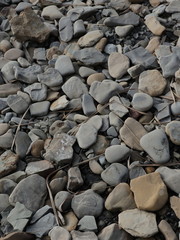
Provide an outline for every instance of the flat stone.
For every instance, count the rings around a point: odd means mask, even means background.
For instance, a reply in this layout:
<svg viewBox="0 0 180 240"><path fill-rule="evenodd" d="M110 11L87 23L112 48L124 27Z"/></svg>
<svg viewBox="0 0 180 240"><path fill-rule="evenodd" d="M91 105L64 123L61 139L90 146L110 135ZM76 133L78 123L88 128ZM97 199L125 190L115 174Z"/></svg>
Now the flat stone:
<svg viewBox="0 0 180 240"><path fill-rule="evenodd" d="M179 218L180 220L180 198L176 196L172 196L171 198L170 196L170 205L173 210L175 213L178 219Z"/></svg>
<svg viewBox="0 0 180 240"><path fill-rule="evenodd" d="M172 121L166 125L166 130L165 128L166 133L170 138L170 139L174 144L179 145L180 145L180 122L178 121Z"/></svg>
<svg viewBox="0 0 180 240"><path fill-rule="evenodd" d="M65 42L69 42L73 37L73 24L70 18L68 17L62 17L59 22L59 31L60 39Z"/></svg>
<svg viewBox="0 0 180 240"><path fill-rule="evenodd" d="M31 143L31 140L26 132L19 131L16 136L15 142L15 146L16 150L15 151L17 155L21 158L24 158L26 155L29 147Z"/></svg>
<svg viewBox="0 0 180 240"><path fill-rule="evenodd" d="M70 78L63 84L62 89L64 93L68 96L68 98L72 99L81 97L83 94L87 94L88 92L87 86L85 85L79 77L74 76Z"/></svg>
<svg viewBox="0 0 180 240"><path fill-rule="evenodd" d="M51 31L50 30L44 23L31 8L28 8L21 12L19 16L15 16L15 17L11 19L10 23L11 25L11 29L14 36L15 34L16 39L21 42L22 41L33 40L41 43L42 42L43 42L48 38ZM34 24L35 21L37 25Z"/></svg>
<svg viewBox="0 0 180 240"><path fill-rule="evenodd" d="M15 182L9 179L0 179L0 194L6 194L10 195L14 188L15 188L16 184Z"/></svg>
<svg viewBox="0 0 180 240"><path fill-rule="evenodd" d="M19 114L24 113L27 109L29 105L21 96L15 95L9 95L7 99L7 103L10 108L15 112Z"/></svg>
<svg viewBox="0 0 180 240"><path fill-rule="evenodd" d="M165 27L162 25L160 23L157 18L158 17L156 17L152 15L148 15L150 16L146 16L146 18L145 23L148 28L153 34L158 36L163 35L161 34L165 31Z"/></svg>
<svg viewBox="0 0 180 240"><path fill-rule="evenodd" d="M120 118L124 117L129 111L121 100L122 99L117 96L114 96L110 98L109 101L109 108L111 111L111 112L115 114Z"/></svg>
<svg viewBox="0 0 180 240"><path fill-rule="evenodd" d="M70 57L63 55L62 55L58 57L55 63L55 69L59 71L62 76L70 75L74 73L75 72L74 67L70 58Z"/></svg>
<svg viewBox="0 0 180 240"><path fill-rule="evenodd" d="M34 83L28 86L29 87L24 88L24 91L29 94L30 97L33 102L39 102L45 100L47 97L47 86L41 83Z"/></svg>
<svg viewBox="0 0 180 240"><path fill-rule="evenodd" d="M127 25L123 26L119 26L115 27L115 31L117 35L121 38L126 37L131 30L133 29L133 25Z"/></svg>
<svg viewBox="0 0 180 240"><path fill-rule="evenodd" d="M84 192L73 197L71 206L74 212L78 218L81 218L87 215L98 217L101 213L103 209L103 201L102 197L93 191L94 190L89 189Z"/></svg>
<svg viewBox="0 0 180 240"><path fill-rule="evenodd" d="M65 229L63 228L65 227L56 226L54 227L49 231L48 235L49 235L51 240L71 240L71 236L69 232Z"/></svg>
<svg viewBox="0 0 180 240"><path fill-rule="evenodd" d="M110 75L114 78L120 78L126 73L128 68L129 68L130 64L129 58L124 55L120 53L112 52L114 53L111 53L108 59L108 68Z"/></svg>
<svg viewBox="0 0 180 240"><path fill-rule="evenodd" d="M139 48L136 48L124 54L132 61L133 65L140 64L146 68L151 68L159 66L157 64L157 62L156 57L145 49L146 48L141 47L137 47Z"/></svg>
<svg viewBox="0 0 180 240"><path fill-rule="evenodd" d="M173 230L170 224L165 220L161 220L159 224L158 223L158 227L161 233L164 235L165 239L168 239L166 240L170 239L174 240L178 240L178 239L175 232Z"/></svg>
<svg viewBox="0 0 180 240"><path fill-rule="evenodd" d="M130 11L126 13L119 16L115 16L106 18L104 22L105 25L109 27L113 27L120 26L131 25L136 26L140 23L139 22L140 17L134 13Z"/></svg>
<svg viewBox="0 0 180 240"><path fill-rule="evenodd" d="M127 147L123 145L113 145L115 146L111 146L107 148L106 147L105 153L105 157L106 159L109 163L120 162L126 159L127 159L131 152L131 150Z"/></svg>
<svg viewBox="0 0 180 240"><path fill-rule="evenodd" d="M43 8L41 15L43 17L48 20L51 20L60 19L63 15L59 10L57 6L53 5L52 6L48 6Z"/></svg>
<svg viewBox="0 0 180 240"><path fill-rule="evenodd" d="M32 224L36 222L45 215L51 212L53 212L52 208L50 206L46 205L44 206L35 212L35 214L31 217L30 224Z"/></svg>
<svg viewBox="0 0 180 240"><path fill-rule="evenodd" d="M145 93L135 93L132 100L132 104L133 108L139 111L146 111L150 110L153 105L153 98L149 95Z"/></svg>
<svg viewBox="0 0 180 240"><path fill-rule="evenodd" d="M91 31L85 34L83 37L79 38L78 42L76 43L78 43L80 47L91 47L99 41L103 36L104 35L102 31L100 30L93 30L95 31Z"/></svg>
<svg viewBox="0 0 180 240"><path fill-rule="evenodd" d="M67 189L74 192L75 191L80 188L83 184L84 183L81 173L80 169L77 167L71 167L70 169L69 167L68 174L68 178Z"/></svg>
<svg viewBox="0 0 180 240"><path fill-rule="evenodd" d="M64 212L70 209L72 197L73 197L72 194L66 191L62 191L58 192L55 196L54 200L56 208L61 212Z"/></svg>
<svg viewBox="0 0 180 240"><path fill-rule="evenodd" d="M142 210L149 211L157 211L161 209L166 203L168 200L168 194L166 186L162 180L159 173L155 172L154 173L150 173L143 176L138 177L132 180L131 179L130 186L131 190L134 194L134 197L137 207Z"/></svg>
<svg viewBox="0 0 180 240"><path fill-rule="evenodd" d="M98 239L95 233L93 232L88 231L86 232L82 232L74 230L72 231L71 232L72 240L90 240L88 239L94 240L98 240Z"/></svg>
<svg viewBox="0 0 180 240"><path fill-rule="evenodd" d="M48 68L45 72L37 75L38 79L38 81L42 83L51 88L59 86L63 83L63 79L60 73L57 69L52 68Z"/></svg>
<svg viewBox="0 0 180 240"><path fill-rule="evenodd" d="M105 227L104 227L98 236L98 239L101 240L129 240L130 238L129 239L129 234L123 230L124 229L119 228L118 224L114 223L109 225Z"/></svg>
<svg viewBox="0 0 180 240"><path fill-rule="evenodd" d="M66 163L70 163L72 159L73 155L73 149L72 147L76 140L75 137L69 135L65 133L60 133L55 134L53 139L50 143L46 150L46 152L44 155L45 160L54 161L57 163L65 164Z"/></svg>
<svg viewBox="0 0 180 240"><path fill-rule="evenodd" d="M27 232L30 233L37 235L35 236L39 238L40 238L45 235L47 235L50 230L56 225L56 223L54 215L55 214L49 213L47 214L41 218L35 223L31 225L28 225L26 229Z"/></svg>
<svg viewBox="0 0 180 240"><path fill-rule="evenodd" d="M118 219L119 226L132 235L132 236L137 237L147 238L152 236L156 234L158 231L158 229L156 221L156 216L154 213L150 213L142 210L136 209L131 209L133 210L128 210L124 211L118 215L119 221Z"/></svg>
<svg viewBox="0 0 180 240"><path fill-rule="evenodd" d="M119 163L113 163L108 167L101 173L101 177L103 181L107 183L107 184L111 186L115 186L122 182L126 182L128 178L128 169L123 165Z"/></svg>
<svg viewBox="0 0 180 240"><path fill-rule="evenodd" d="M1 71L4 78L4 80L5 78L7 82L9 82L15 79L14 67L18 67L19 65L17 61L11 61L7 62L2 68Z"/></svg>
<svg viewBox="0 0 180 240"><path fill-rule="evenodd" d="M84 216L83 219L82 217L78 223L78 228L79 230L85 232L83 231L88 231L97 232L97 226L96 221L94 216L86 216L88 215Z"/></svg>
<svg viewBox="0 0 180 240"><path fill-rule="evenodd" d="M170 159L169 147L169 143L165 133L162 129L157 129L150 132L143 136L140 140L140 144L143 149L147 152L155 163L165 163L169 161Z"/></svg>
<svg viewBox="0 0 180 240"><path fill-rule="evenodd" d="M24 52L20 49L16 48L12 48L7 51L6 52L4 55L5 58L9 60L17 60L18 58L23 56L24 54Z"/></svg>
<svg viewBox="0 0 180 240"><path fill-rule="evenodd" d="M77 133L76 134L77 141L79 146L83 149L89 148L90 146L96 142L97 136L97 129L93 126L92 125L87 123L83 123L79 128Z"/></svg>
<svg viewBox="0 0 180 240"><path fill-rule="evenodd" d="M67 99L66 95L64 95L60 97L56 100L50 105L50 110L52 111L56 111L61 110L65 108L66 108L69 103L69 101Z"/></svg>
<svg viewBox="0 0 180 240"><path fill-rule="evenodd" d="M89 92L90 94L98 103L103 104L107 103L110 98L116 93L120 93L123 89L119 84L111 80L103 80L102 82L98 82L98 81L93 82L90 88Z"/></svg>
<svg viewBox="0 0 180 240"><path fill-rule="evenodd" d="M28 209L33 212L37 211L39 208L43 206L46 197L47 191L46 186L45 179L40 176L36 174L29 176L26 178L20 181L14 189L9 198L10 203L15 206L16 202L19 202L23 204Z"/></svg>
<svg viewBox="0 0 180 240"><path fill-rule="evenodd" d="M16 230L23 231L29 220L32 214L33 213L29 210L22 204L18 202L17 201L15 206L11 211L7 217L7 221L12 225L14 230Z"/></svg>
<svg viewBox="0 0 180 240"><path fill-rule="evenodd" d="M156 96L158 96L162 94L167 84L167 82L166 80L158 70L148 70L143 72L142 72L139 77L139 85L138 89L142 92L146 93L153 97Z"/></svg>
<svg viewBox="0 0 180 240"><path fill-rule="evenodd" d="M92 47L88 47L90 48L84 48L80 50L76 51L75 50L74 56L77 61L79 61L88 66L89 65L96 65L105 63L105 57L101 52L96 49Z"/></svg>
<svg viewBox="0 0 180 240"><path fill-rule="evenodd" d="M10 206L9 199L9 195L7 194L2 194L1 192L0 197L0 212L4 211L6 209Z"/></svg>
<svg viewBox="0 0 180 240"><path fill-rule="evenodd" d="M49 101L44 101L40 102L34 103L30 105L30 112L31 116L43 116L47 115L48 111L49 111L50 103Z"/></svg>
<svg viewBox="0 0 180 240"><path fill-rule="evenodd" d="M93 98L92 99L91 95L87 94L83 94L82 97L82 107L83 111L86 116L90 116L95 113L96 113L96 106L95 106Z"/></svg>
<svg viewBox="0 0 180 240"><path fill-rule="evenodd" d="M166 8L166 12L170 13L179 12L180 12L179 7L180 9L180 4L178 0L172 0L174 1L170 1L168 6Z"/></svg>
<svg viewBox="0 0 180 240"><path fill-rule="evenodd" d="M42 71L41 66L36 64L31 66L30 66L26 68L22 68L17 66L14 67L14 74L16 79L22 82L29 84L31 84L37 81L37 75L41 73Z"/></svg>
<svg viewBox="0 0 180 240"><path fill-rule="evenodd" d="M168 188L170 188L170 189L178 194L180 193L180 188L179 184L180 178L180 170L178 169L171 169L167 167L162 167L164 166L160 167L155 171L160 173L161 177L165 183Z"/></svg>
<svg viewBox="0 0 180 240"><path fill-rule="evenodd" d="M123 127L120 128L120 134L121 138L125 143L128 147L138 150L142 151L142 147L141 147L139 142L140 140L147 132L143 126L137 121L134 119L130 117L125 120Z"/></svg>
<svg viewBox="0 0 180 240"><path fill-rule="evenodd" d="M16 170L16 165L18 161L19 157L11 151L9 150L5 151L2 155L1 153L0 160L0 176L1 178L7 175Z"/></svg>
<svg viewBox="0 0 180 240"><path fill-rule="evenodd" d="M111 0L108 5L112 8L114 8L114 9L119 11L123 11L129 7L130 6L130 2L127 0L117 0L113 1Z"/></svg>
<svg viewBox="0 0 180 240"><path fill-rule="evenodd" d="M26 168L25 171L28 174L26 175L38 174L42 175L48 173L52 170L54 169L54 168L53 164L46 160L39 160L41 161L33 162L28 163Z"/></svg>
<svg viewBox="0 0 180 240"><path fill-rule="evenodd" d="M107 197L105 203L105 208L109 211L117 212L122 211L129 210L127 209L132 209L136 208L136 203L135 203L133 194L131 190L130 189L129 185L126 183L119 183L112 191Z"/></svg>

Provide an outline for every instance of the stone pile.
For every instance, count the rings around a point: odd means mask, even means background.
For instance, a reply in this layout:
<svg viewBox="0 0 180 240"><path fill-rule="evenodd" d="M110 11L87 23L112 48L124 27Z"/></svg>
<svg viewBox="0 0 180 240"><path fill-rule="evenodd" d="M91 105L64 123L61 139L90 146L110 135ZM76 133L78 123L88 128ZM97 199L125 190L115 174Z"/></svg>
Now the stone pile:
<svg viewBox="0 0 180 240"><path fill-rule="evenodd" d="M178 223L180 216L180 105L180 0L75 0L71 1L47 0L0 0L0 170L0 240L128 240L132 239L167 240L178 240Z"/></svg>

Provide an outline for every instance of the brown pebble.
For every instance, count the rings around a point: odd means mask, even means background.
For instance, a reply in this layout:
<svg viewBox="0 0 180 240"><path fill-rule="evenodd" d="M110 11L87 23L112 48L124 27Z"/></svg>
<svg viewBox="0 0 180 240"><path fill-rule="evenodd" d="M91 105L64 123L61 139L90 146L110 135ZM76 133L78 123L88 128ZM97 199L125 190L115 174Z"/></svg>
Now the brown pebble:
<svg viewBox="0 0 180 240"><path fill-rule="evenodd" d="M102 73L93 73L95 74L91 74L87 79L87 84L90 85L95 81L97 81L102 82L105 78L104 74Z"/></svg>
<svg viewBox="0 0 180 240"><path fill-rule="evenodd" d="M165 240L178 240L178 239L170 224L166 221L165 220L161 220L161 221L158 226L159 230L161 231L165 238Z"/></svg>
<svg viewBox="0 0 180 240"><path fill-rule="evenodd" d="M107 42L107 38L103 38L99 40L99 41L95 46L95 48L101 52L103 51L105 46Z"/></svg>
<svg viewBox="0 0 180 240"><path fill-rule="evenodd" d="M150 173L155 172L156 169L153 167L146 167L145 170L147 174Z"/></svg>
<svg viewBox="0 0 180 240"><path fill-rule="evenodd" d="M44 141L39 139L40 140L35 141L32 145L31 152L32 156L36 157L40 157L41 156L41 152L44 148Z"/></svg>
<svg viewBox="0 0 180 240"><path fill-rule="evenodd" d="M6 52L4 55L5 58L9 60L17 60L18 58L23 56L24 54L24 52L20 49L16 48L12 48L7 51Z"/></svg>

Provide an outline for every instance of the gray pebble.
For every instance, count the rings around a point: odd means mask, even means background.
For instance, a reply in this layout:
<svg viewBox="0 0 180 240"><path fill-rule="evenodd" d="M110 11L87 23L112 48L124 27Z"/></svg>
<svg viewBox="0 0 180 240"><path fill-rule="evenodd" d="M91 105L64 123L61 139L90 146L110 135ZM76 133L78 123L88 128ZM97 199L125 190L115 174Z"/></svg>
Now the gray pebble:
<svg viewBox="0 0 180 240"><path fill-rule="evenodd" d="M69 210L70 206L71 206L72 194L68 193L70 192L65 191L61 191L59 192L55 195L55 199L54 200L56 208L61 212L63 212Z"/></svg>
<svg viewBox="0 0 180 240"><path fill-rule="evenodd" d="M51 87L55 87L59 86L63 83L63 79L59 71L53 68L48 68L44 73L38 74L38 81L42 83L51 88Z"/></svg>
<svg viewBox="0 0 180 240"><path fill-rule="evenodd" d="M113 145L115 146L111 146L107 148L106 147L105 154L106 159L109 163L120 162L128 158L131 152L131 150L127 147L124 145Z"/></svg>
<svg viewBox="0 0 180 240"><path fill-rule="evenodd" d="M58 57L55 63L55 69L59 71L62 76L70 75L74 73L75 71L74 67L70 58L70 57L63 55L62 55Z"/></svg>
<svg viewBox="0 0 180 240"><path fill-rule="evenodd" d="M78 223L79 230L85 232L83 231L88 231L97 232L97 226L96 221L94 216L86 216L88 215L84 216L83 219L82 217Z"/></svg>
<svg viewBox="0 0 180 240"><path fill-rule="evenodd" d="M132 104L133 108L139 111L146 111L150 110L153 105L153 98L149 95L145 93L136 93L133 95Z"/></svg>
<svg viewBox="0 0 180 240"><path fill-rule="evenodd" d="M89 116L95 113L96 113L96 109L93 98L92 99L91 95L87 94L83 94L82 97L82 107L83 111L86 116Z"/></svg>
<svg viewBox="0 0 180 240"><path fill-rule="evenodd" d="M33 102L39 102L45 100L47 97L47 86L41 83L35 83L28 86L29 87L24 88L24 91L29 94L30 97Z"/></svg>
<svg viewBox="0 0 180 240"><path fill-rule="evenodd" d="M30 110L31 116L43 116L47 115L48 111L49 111L50 103L49 101L42 101L44 102L39 102L31 104L30 106Z"/></svg>

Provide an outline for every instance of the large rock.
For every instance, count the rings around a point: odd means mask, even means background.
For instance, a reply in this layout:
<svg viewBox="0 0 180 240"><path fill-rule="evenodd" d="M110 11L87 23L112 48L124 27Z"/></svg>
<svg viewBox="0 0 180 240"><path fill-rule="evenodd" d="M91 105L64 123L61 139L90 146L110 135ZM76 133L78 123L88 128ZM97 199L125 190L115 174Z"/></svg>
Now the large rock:
<svg viewBox="0 0 180 240"><path fill-rule="evenodd" d="M19 16L15 16L10 22L11 24L11 28L12 32L15 36L18 41L26 41L28 40L40 42L40 43L45 41L48 38L51 31L36 14L31 8L28 8L21 12Z"/></svg>
<svg viewBox="0 0 180 240"><path fill-rule="evenodd" d="M119 183L108 196L106 199L105 204L105 208L110 211L116 211L114 212L121 211L122 211L130 209L136 208L136 205L134 199L133 194L130 189L128 184L126 183Z"/></svg>
<svg viewBox="0 0 180 240"><path fill-rule="evenodd" d="M33 212L37 211L39 208L43 206L46 196L47 192L45 180L44 178L36 174L34 174L20 181L14 189L9 198L10 203L13 205L15 205L17 201L18 202L22 203L28 209Z"/></svg>
<svg viewBox="0 0 180 240"><path fill-rule="evenodd" d="M170 159L169 147L169 143L167 137L165 133L162 129L157 129L150 132L143 136L140 140L140 144L143 149L147 152L155 163L165 163L169 161Z"/></svg>
<svg viewBox="0 0 180 240"><path fill-rule="evenodd" d="M73 149L72 147L76 140L75 137L69 135L65 133L58 133L56 134L55 134L53 139L50 143L48 147L46 149L46 153L44 154L44 158L47 160L54 161L57 163L61 164L70 163L73 156Z"/></svg>
<svg viewBox="0 0 180 240"><path fill-rule="evenodd" d="M147 238L152 236L156 234L158 231L158 229L156 219L156 215L153 213L151 213L137 209L132 209L134 210L128 210L124 211L118 215L119 218L118 223L119 221L119 226L132 235L132 236L137 237Z"/></svg>
<svg viewBox="0 0 180 240"><path fill-rule="evenodd" d="M72 200L71 206L74 212L77 216L79 218L81 218L87 215L98 217L101 213L103 209L103 198L92 190L90 189L78 195L75 195Z"/></svg>
<svg viewBox="0 0 180 240"><path fill-rule="evenodd" d="M149 211L156 211L161 209L166 203L168 199L168 194L166 186L162 180L159 173L154 172L154 173L147 174L143 176L138 177L132 180L131 179L130 186L132 191L133 191L136 204L139 209Z"/></svg>
<svg viewBox="0 0 180 240"><path fill-rule="evenodd" d="M134 119L129 117L129 118L126 119L122 128L120 128L120 134L121 138L125 143L125 144L131 148L138 150L142 150L142 147L141 147L139 142L142 137L143 136L147 133L145 129L139 122Z"/></svg>

